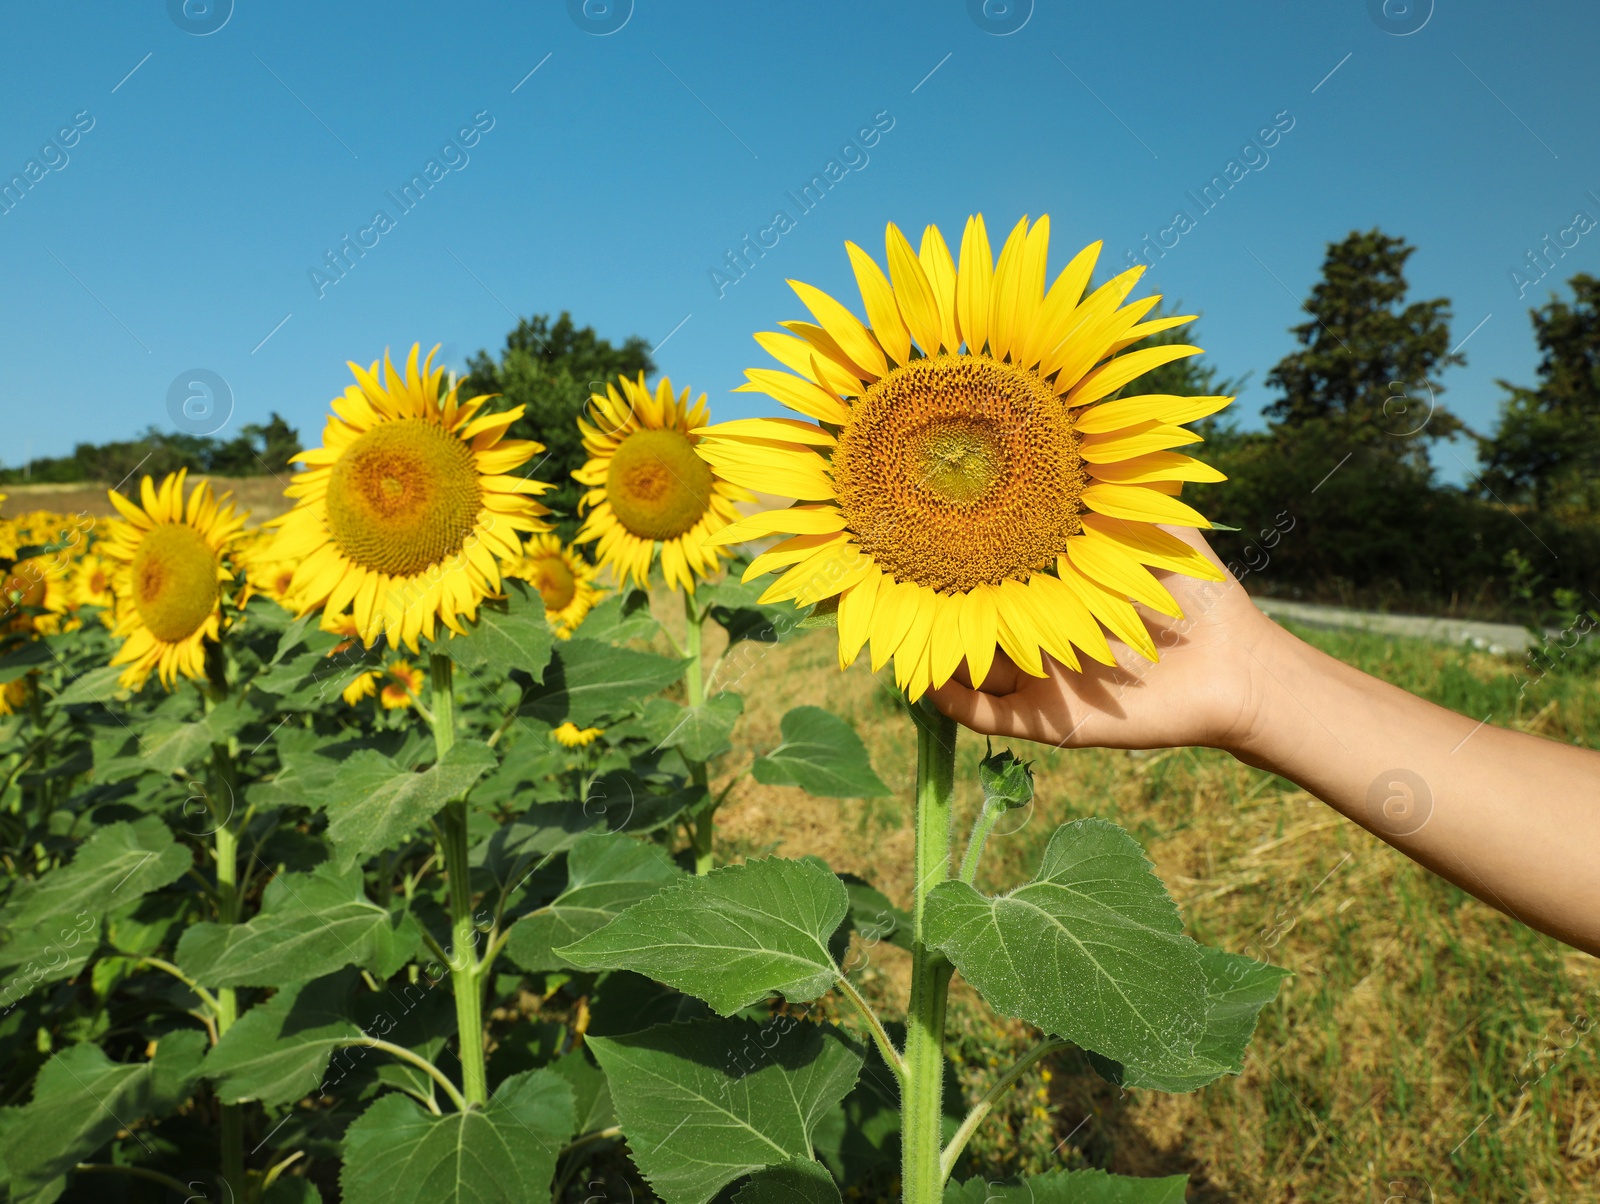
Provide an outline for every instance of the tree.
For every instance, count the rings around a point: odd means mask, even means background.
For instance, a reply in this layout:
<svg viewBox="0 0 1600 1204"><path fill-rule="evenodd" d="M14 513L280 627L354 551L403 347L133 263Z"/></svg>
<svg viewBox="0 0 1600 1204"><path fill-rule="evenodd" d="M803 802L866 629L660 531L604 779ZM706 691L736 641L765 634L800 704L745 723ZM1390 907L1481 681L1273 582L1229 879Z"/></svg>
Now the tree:
<svg viewBox="0 0 1600 1204"><path fill-rule="evenodd" d="M1531 389L1498 381L1508 393L1495 433L1480 443L1486 485L1502 498L1526 502L1561 517L1593 520L1600 512L1600 280L1583 273L1571 278L1572 302L1553 297L1547 306L1529 311L1541 357L1537 385Z"/></svg>
<svg viewBox="0 0 1600 1204"><path fill-rule="evenodd" d="M509 430L510 437L534 439L546 446L534 476L557 486L542 499L557 512L558 530L569 539L577 530L577 508L582 490L570 477L587 459L575 421L584 412L590 393L601 390L620 375L651 374L656 369L645 340L631 335L618 347L598 336L592 327L577 328L566 310L552 323L546 314L523 319L507 336L497 364L484 349L468 360L468 373L462 383L462 396L496 392L512 404L526 407L526 414Z"/></svg>
<svg viewBox="0 0 1600 1204"><path fill-rule="evenodd" d="M1320 279L1303 307L1313 320L1291 328L1301 348L1277 363L1265 380L1284 394L1264 411L1274 425L1343 446L1358 445L1377 453L1381 459L1403 461L1424 471L1428 463L1426 441L1448 438L1465 429L1459 420L1436 401L1444 389L1436 377L1445 367L1465 363L1465 357L1449 351L1450 302L1445 297L1406 304L1405 264L1416 248L1376 230L1350 233L1342 242L1329 244Z"/></svg>

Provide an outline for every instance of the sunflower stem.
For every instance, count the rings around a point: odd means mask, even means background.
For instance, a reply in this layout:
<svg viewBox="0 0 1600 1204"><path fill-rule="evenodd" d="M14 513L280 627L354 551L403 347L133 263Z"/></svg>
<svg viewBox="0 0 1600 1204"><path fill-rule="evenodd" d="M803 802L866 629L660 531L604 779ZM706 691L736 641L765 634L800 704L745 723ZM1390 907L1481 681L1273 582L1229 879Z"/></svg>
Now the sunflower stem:
<svg viewBox="0 0 1600 1204"><path fill-rule="evenodd" d="M447 803L440 817L440 857L448 882L453 940L446 961L451 973L456 1011L463 1094L468 1105L486 1105L488 1100L482 1013L482 982L488 963L477 958L470 878L467 806L463 799ZM432 727L438 760L442 760L454 743L453 664L447 654L431 653Z"/></svg>
<svg viewBox="0 0 1600 1204"><path fill-rule="evenodd" d="M716 804L709 797L707 766L704 762L686 759L691 779L695 785L706 792L706 801L700 815L690 823L690 838L696 876L710 872L713 864ZM692 594L685 591L683 598L686 625L685 640L686 665L684 675L687 706L698 707L704 703L704 681L702 663L702 640L704 616L697 610Z"/></svg>
<svg viewBox="0 0 1600 1204"><path fill-rule="evenodd" d="M213 813L219 824L214 834L217 884L217 905L222 924L235 924L239 921L240 901L238 886L238 847L237 834L232 825L233 761L226 744L213 744L213 759L218 781L229 791L230 801L227 814ZM236 1193L244 1188L243 1116L241 1105L220 1104L221 1171L224 1182ZM220 1040L238 1019L238 1000L235 988L227 987L216 991L216 1032Z"/></svg>
<svg viewBox="0 0 1600 1204"><path fill-rule="evenodd" d="M938 1204L942 1197L941 1129L946 997L953 968L946 958L925 944L925 906L928 893L950 873L956 723L922 703L916 718L918 766L915 824L915 866L911 997L907 1018L902 1125L902 1187L904 1204Z"/></svg>

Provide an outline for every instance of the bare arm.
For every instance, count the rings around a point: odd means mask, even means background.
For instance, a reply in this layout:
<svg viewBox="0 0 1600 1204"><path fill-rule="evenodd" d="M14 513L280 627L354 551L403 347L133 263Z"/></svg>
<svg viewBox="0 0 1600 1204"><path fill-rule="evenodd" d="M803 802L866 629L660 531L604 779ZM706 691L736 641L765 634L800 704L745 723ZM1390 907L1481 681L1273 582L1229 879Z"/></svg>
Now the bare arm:
<svg viewBox="0 0 1600 1204"><path fill-rule="evenodd" d="M1193 745L1214 746L1297 783L1404 853L1512 917L1587 952L1600 956L1600 753L1480 723L1409 694L1317 651L1266 619L1232 578L1219 585L1168 575L1163 579L1189 617L1179 622L1144 612L1163 656L1154 666L1118 647L1119 668L1089 665L1079 674L1048 662L1051 675L1041 680L1020 673L1008 662L998 664L979 692L954 681L934 693L941 710L975 730L1071 747L1145 748ZM1196 534L1175 528L1173 533L1208 551Z"/></svg>

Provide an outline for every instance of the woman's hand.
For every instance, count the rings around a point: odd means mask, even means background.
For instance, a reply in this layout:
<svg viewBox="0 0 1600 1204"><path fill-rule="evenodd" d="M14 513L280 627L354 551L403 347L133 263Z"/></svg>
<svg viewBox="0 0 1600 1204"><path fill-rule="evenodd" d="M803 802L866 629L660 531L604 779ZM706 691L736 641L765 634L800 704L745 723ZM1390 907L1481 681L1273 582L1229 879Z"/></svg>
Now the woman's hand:
<svg viewBox="0 0 1600 1204"><path fill-rule="evenodd" d="M1186 615L1176 620L1139 607L1161 657L1154 664L1112 638L1110 645L1118 663L1111 668L1083 657L1083 671L1074 671L1044 656L1048 677L1032 677L1000 653L981 690L971 689L965 671L931 695L941 711L973 730L1066 747L1149 748L1200 745L1236 750L1248 736L1260 702L1258 646L1281 631L1260 612L1196 531L1185 528L1162 528L1198 549L1225 574L1222 582L1208 582L1174 573L1156 572Z"/></svg>

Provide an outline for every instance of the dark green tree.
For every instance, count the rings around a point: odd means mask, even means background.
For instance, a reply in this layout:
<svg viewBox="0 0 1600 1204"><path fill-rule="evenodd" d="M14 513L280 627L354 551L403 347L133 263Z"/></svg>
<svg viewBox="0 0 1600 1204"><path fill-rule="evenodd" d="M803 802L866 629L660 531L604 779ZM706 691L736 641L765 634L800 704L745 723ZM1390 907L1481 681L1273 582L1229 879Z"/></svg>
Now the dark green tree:
<svg viewBox="0 0 1600 1204"><path fill-rule="evenodd" d="M1332 446L1366 448L1383 459L1402 461L1422 471L1428 466L1428 442L1458 434L1464 427L1438 400L1444 389L1437 378L1445 367L1465 363L1465 357L1449 351L1450 302L1445 297L1407 303L1408 284L1403 270L1415 247L1376 230L1350 233L1342 242L1329 243L1320 278L1303 307L1312 320L1291 329L1301 347L1275 365L1265 382L1284 394L1264 411L1274 425L1296 433L1301 440L1324 439Z"/></svg>
<svg viewBox="0 0 1600 1204"><path fill-rule="evenodd" d="M526 414L509 430L510 437L535 439L547 448L532 464L539 465L533 475L557 487L541 499L554 510L561 536L569 539L577 530L577 506L582 490L570 477L586 460L576 421L586 407L589 396L622 375L652 374L656 368L645 340L630 335L620 347L597 335L592 327L576 327L567 311L553 322L544 314L522 319L508 335L497 363L485 349L470 358L461 388L463 397L488 392L502 395L508 404L526 406Z"/></svg>
<svg viewBox="0 0 1600 1204"><path fill-rule="evenodd" d="M1498 381L1508 393L1495 433L1480 442L1485 484L1504 500L1530 503L1541 510L1569 519L1591 520L1600 515L1600 279L1580 273L1571 279L1572 301L1553 298L1545 307L1529 311L1541 357L1537 370L1538 382L1532 389Z"/></svg>

